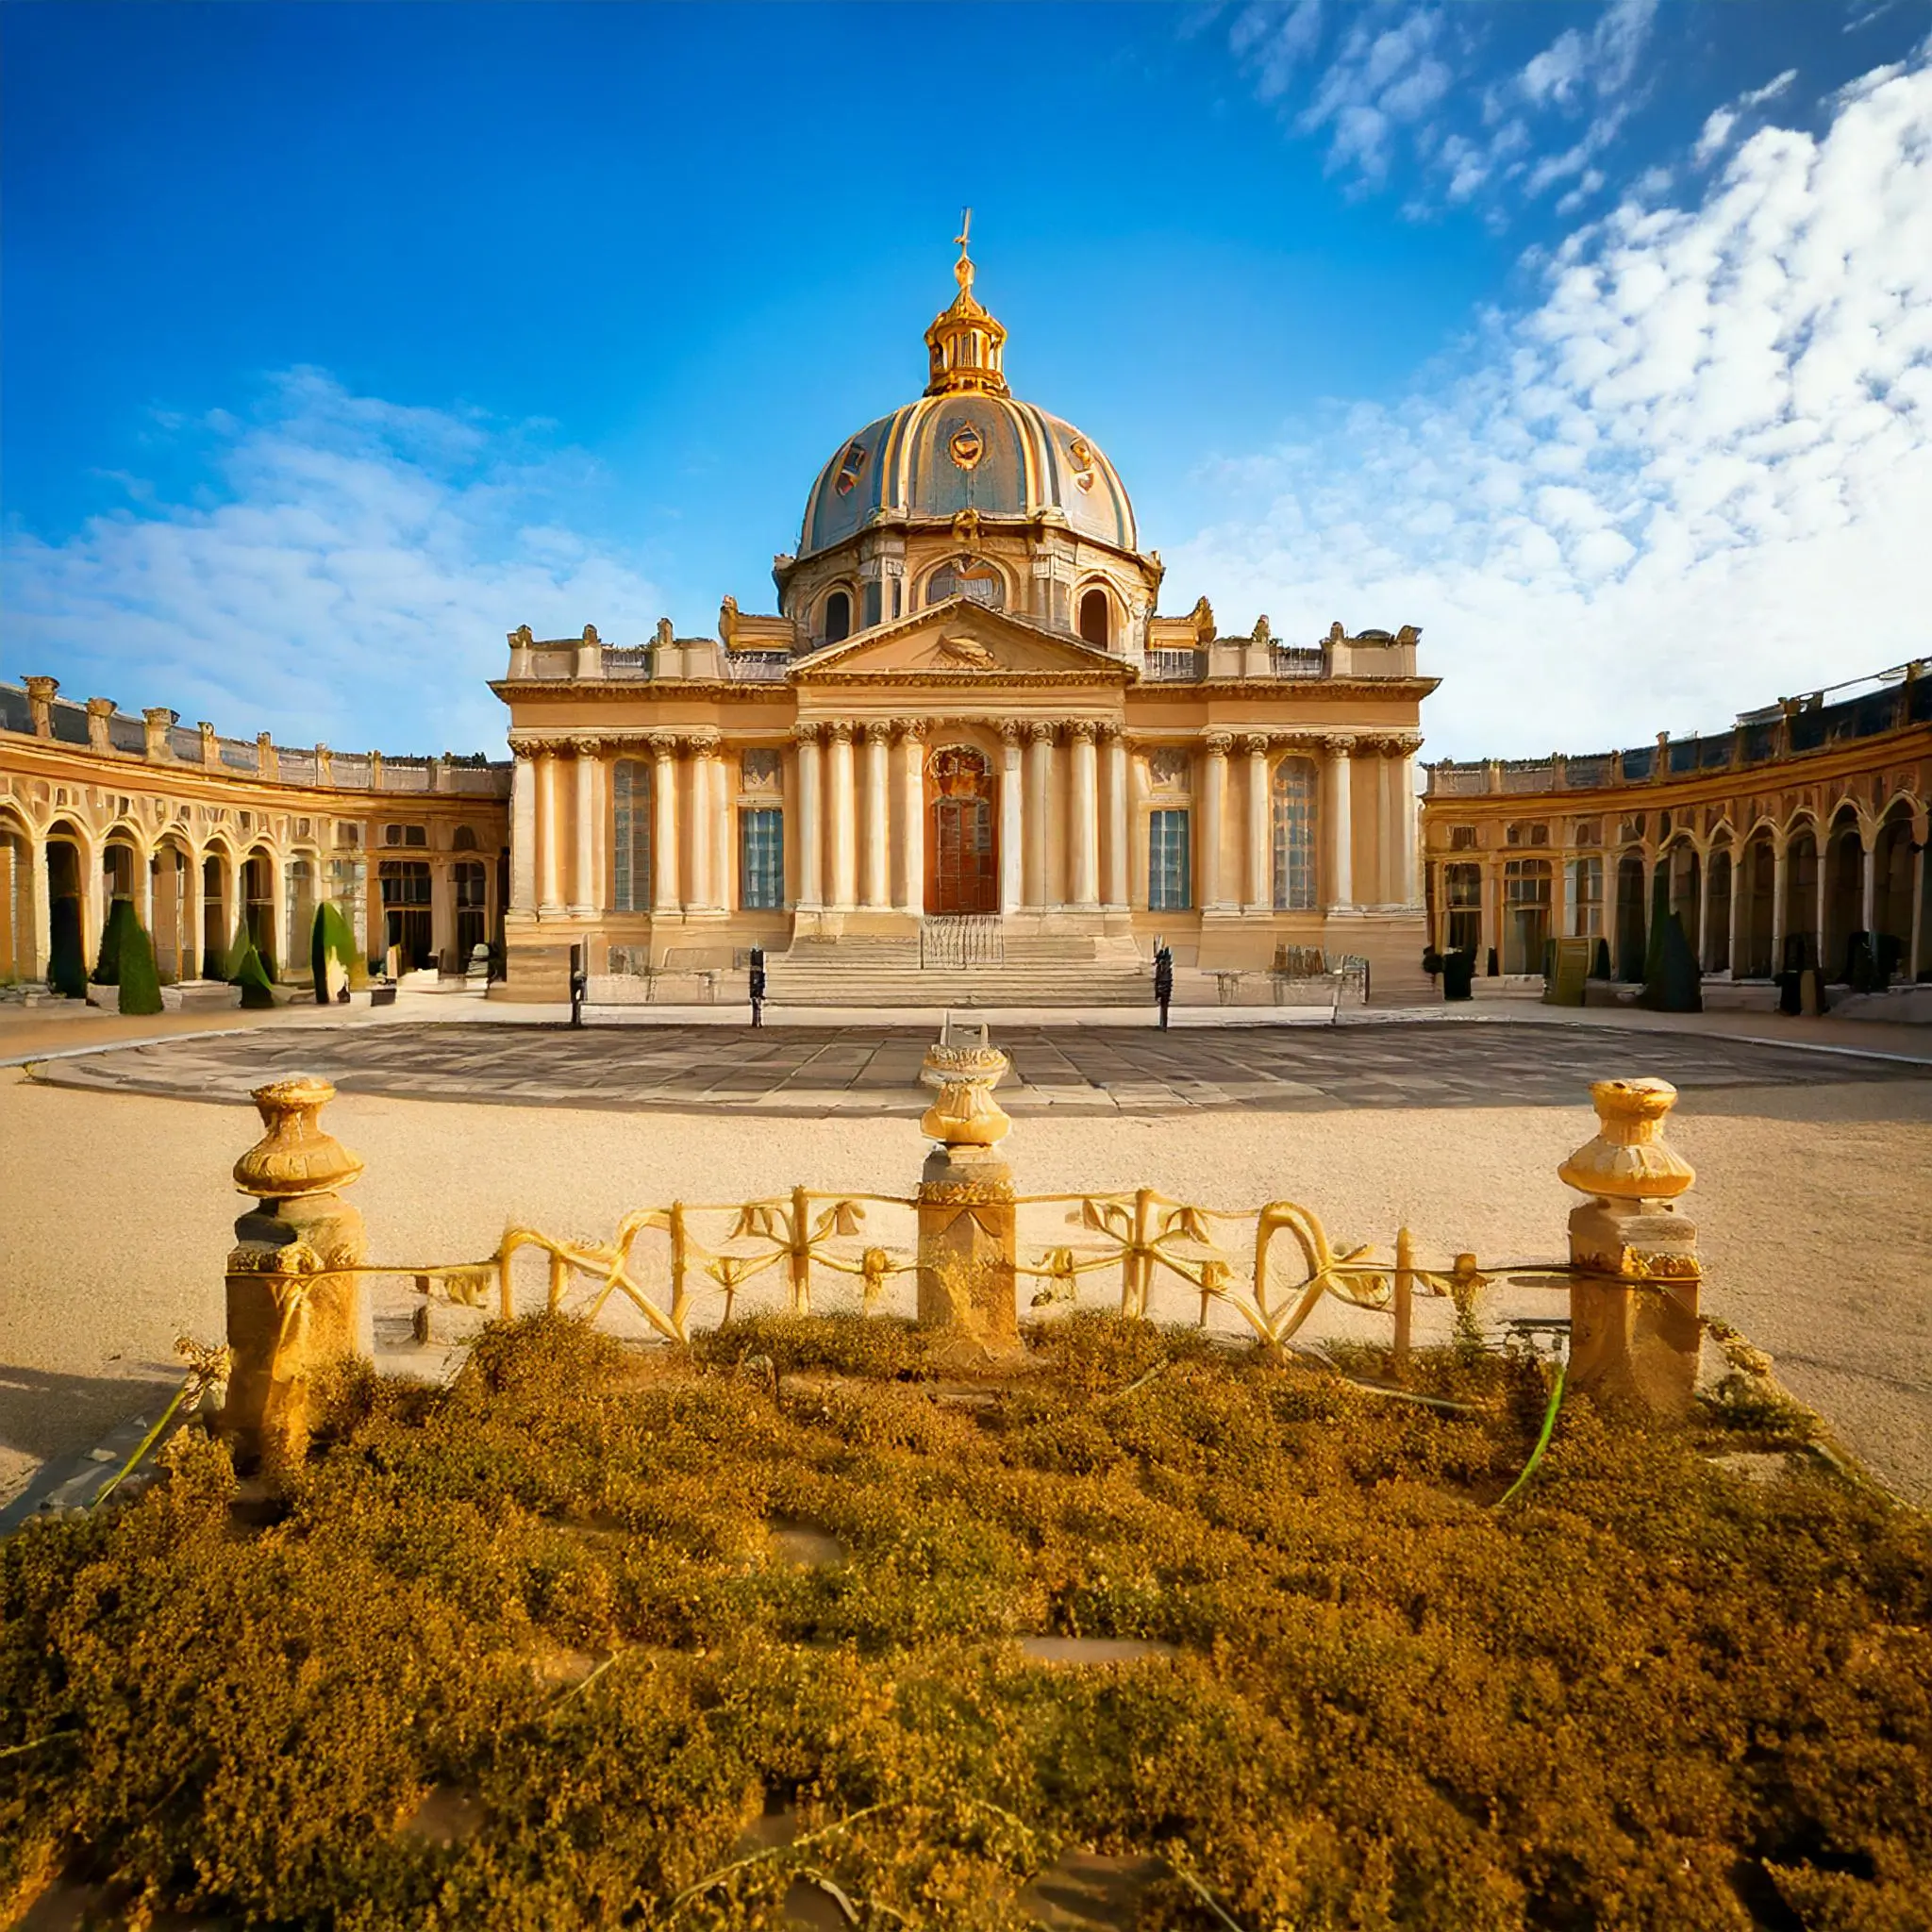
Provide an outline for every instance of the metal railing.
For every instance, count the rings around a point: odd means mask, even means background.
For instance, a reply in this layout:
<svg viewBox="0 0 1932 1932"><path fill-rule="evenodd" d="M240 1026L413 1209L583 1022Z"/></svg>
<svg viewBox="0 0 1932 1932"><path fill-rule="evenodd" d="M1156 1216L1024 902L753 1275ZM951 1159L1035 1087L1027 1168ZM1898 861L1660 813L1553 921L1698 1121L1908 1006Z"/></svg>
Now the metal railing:
<svg viewBox="0 0 1932 1932"><path fill-rule="evenodd" d="M748 652L731 651L724 654L723 658L728 681L781 682L787 677L791 656L785 652Z"/></svg>
<svg viewBox="0 0 1932 1932"><path fill-rule="evenodd" d="M1005 959L1003 922L996 915L939 915L923 918L920 929L920 966L927 968L963 968L1002 965Z"/></svg>
<svg viewBox="0 0 1932 1932"><path fill-rule="evenodd" d="M1199 681L1202 675L1202 654L1194 648L1160 648L1146 651L1143 655L1142 675L1149 680L1162 682L1174 681L1178 682Z"/></svg>

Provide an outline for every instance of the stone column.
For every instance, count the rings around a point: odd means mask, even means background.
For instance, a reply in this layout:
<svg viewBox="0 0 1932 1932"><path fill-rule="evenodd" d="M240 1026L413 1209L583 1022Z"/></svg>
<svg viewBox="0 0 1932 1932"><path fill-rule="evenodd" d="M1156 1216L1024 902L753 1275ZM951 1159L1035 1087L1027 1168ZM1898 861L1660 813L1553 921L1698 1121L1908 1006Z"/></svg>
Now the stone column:
<svg viewBox="0 0 1932 1932"><path fill-rule="evenodd" d="M1327 756L1324 769L1327 782L1326 843L1327 878L1323 897L1324 910L1354 910L1351 752L1353 740L1343 736L1330 736L1323 741Z"/></svg>
<svg viewBox="0 0 1932 1932"><path fill-rule="evenodd" d="M652 823L653 913L657 918L676 913L680 908L679 818L677 800L677 758L675 739L660 735L650 740L653 760L653 819Z"/></svg>
<svg viewBox="0 0 1932 1932"><path fill-rule="evenodd" d="M1591 1197L1569 1216L1571 1266L1588 1272L1572 1281L1570 1386L1601 1403L1674 1418L1689 1413L1692 1402L1702 1334L1698 1309L1700 1276L1695 1227L1674 1204L1694 1180L1692 1168L1662 1141L1663 1121L1678 1095L1667 1080L1642 1078L1596 1082L1591 1089L1600 1132L1557 1169L1564 1183Z"/></svg>
<svg viewBox="0 0 1932 1932"><path fill-rule="evenodd" d="M445 951L455 953L455 921L453 860L440 856L432 859L431 951L441 973ZM454 969L460 972L464 962L454 958Z"/></svg>
<svg viewBox="0 0 1932 1932"><path fill-rule="evenodd" d="M1396 850L1400 870L1400 889L1397 901L1407 908L1418 904L1416 841L1419 811L1414 786L1414 755L1421 747L1421 740L1411 736L1396 740L1396 796L1398 807Z"/></svg>
<svg viewBox="0 0 1932 1932"><path fill-rule="evenodd" d="M134 900L138 918L151 943L155 941L153 875L156 854L136 849L133 861Z"/></svg>
<svg viewBox="0 0 1932 1932"><path fill-rule="evenodd" d="M852 746L853 726L842 720L828 724L829 746L828 799L831 844L831 910L852 911L857 901L857 873L855 777Z"/></svg>
<svg viewBox="0 0 1932 1932"><path fill-rule="evenodd" d="M1570 879L1569 861L1563 849L1553 847L1550 851L1552 891L1550 933L1553 938L1573 937L1569 930L1569 898Z"/></svg>
<svg viewBox="0 0 1932 1932"><path fill-rule="evenodd" d="M42 739L52 738L51 706L59 688L59 681L52 676L27 675L24 681L28 695L33 735Z"/></svg>
<svg viewBox="0 0 1932 1932"><path fill-rule="evenodd" d="M519 913L534 913L536 907L536 847L538 832L537 775L530 753L523 746L513 746L514 760L510 812L511 849L510 908Z"/></svg>
<svg viewBox="0 0 1932 1932"><path fill-rule="evenodd" d="M577 740L575 745L575 857L571 915L588 919L596 911L603 896L596 874L596 799L595 785L597 759L601 747L597 740Z"/></svg>
<svg viewBox="0 0 1932 1932"><path fill-rule="evenodd" d="M1001 726L1003 756L1000 799L1001 914L1009 916L1024 906L1024 874L1022 746L1023 727L1011 720Z"/></svg>
<svg viewBox="0 0 1932 1932"><path fill-rule="evenodd" d="M43 985L51 963L51 914L46 840L41 832L30 829L27 838L27 857L29 867L32 914L31 968L28 977Z"/></svg>
<svg viewBox="0 0 1932 1932"><path fill-rule="evenodd" d="M737 905L736 858L734 850L733 758L721 744L715 746L709 763L711 789L708 819L712 848L713 902L719 908L729 913Z"/></svg>
<svg viewBox="0 0 1932 1932"><path fill-rule="evenodd" d="M173 756L168 738L169 731L177 721L179 714L166 708L147 708L142 710L143 731L143 756L149 759L158 761L170 759Z"/></svg>
<svg viewBox="0 0 1932 1932"><path fill-rule="evenodd" d="M536 746L537 807L536 865L539 917L558 917L563 911L558 874L560 818L555 746L545 740Z"/></svg>
<svg viewBox="0 0 1932 1932"><path fill-rule="evenodd" d="M1079 719L1069 725L1072 776L1069 832L1071 841L1072 901L1078 911L1099 911L1099 815L1094 724Z"/></svg>
<svg viewBox="0 0 1932 1932"><path fill-rule="evenodd" d="M797 909L817 912L824 904L824 838L822 802L823 788L821 725L804 722L793 728L797 744L798 822L796 832L799 879Z"/></svg>
<svg viewBox="0 0 1932 1932"><path fill-rule="evenodd" d="M1861 841L1861 915L1863 928L1869 936L1874 932L1875 922L1876 858L1874 843Z"/></svg>
<svg viewBox="0 0 1932 1932"><path fill-rule="evenodd" d="M87 738L89 749L93 752L104 753L111 750L108 729L108 724L115 709L115 702L109 697L90 697L85 702Z"/></svg>
<svg viewBox="0 0 1932 1932"><path fill-rule="evenodd" d="M203 921L203 874L201 858L191 849L180 875L181 885L177 913L181 929L176 971L179 981L206 975L202 956L204 944ZM318 896L326 893L325 876L318 882Z"/></svg>
<svg viewBox="0 0 1932 1932"><path fill-rule="evenodd" d="M1206 738L1202 772L1201 877L1198 902L1204 914L1231 911L1224 890L1226 872L1224 854L1227 758L1233 740L1228 733L1212 733Z"/></svg>
<svg viewBox="0 0 1932 1932"><path fill-rule="evenodd" d="M1499 974L1504 967L1500 860L1485 854L1481 858L1480 936L1474 972L1479 976L1488 974L1487 952L1496 951Z"/></svg>
<svg viewBox="0 0 1932 1932"><path fill-rule="evenodd" d="M1273 910L1272 851L1270 836L1268 747L1267 736L1254 733L1244 738L1241 744L1247 758L1247 824L1246 841L1247 871L1246 909L1254 913L1267 913Z"/></svg>
<svg viewBox="0 0 1932 1932"><path fill-rule="evenodd" d="M264 854L269 875L270 915L275 955L270 966L271 976L278 980L286 976L288 963L288 916L286 866L279 853L269 851Z"/></svg>
<svg viewBox="0 0 1932 1932"><path fill-rule="evenodd" d="M1697 933L1695 954L1701 974L1712 972L1711 955L1712 951L1709 913L1711 860L1712 854L1707 850L1699 855L1698 894L1696 907Z"/></svg>
<svg viewBox="0 0 1932 1932"><path fill-rule="evenodd" d="M281 1471L299 1463L308 1446L313 1382L331 1362L347 1356L374 1357L370 1308L357 1274L327 1271L356 1267L367 1258L362 1217L338 1191L358 1178L364 1164L322 1129L317 1116L335 1091L325 1079L300 1076L256 1089L253 1096L267 1131L235 1165L234 1179L256 1203L235 1222L236 1241L226 1264L226 1337L233 1363L218 1427L244 1470L258 1463Z"/></svg>
<svg viewBox="0 0 1932 1932"><path fill-rule="evenodd" d="M1126 744L1124 726L1111 723L1102 727L1106 745L1105 772L1106 775L1108 831L1106 854L1106 907L1110 911L1125 912L1129 908L1131 846Z"/></svg>
<svg viewBox="0 0 1932 1932"><path fill-rule="evenodd" d="M895 902L899 908L916 917L924 915L925 808L924 795L924 747L928 730L925 720L905 719L895 721L901 738L903 833L899 853L898 880Z"/></svg>
<svg viewBox="0 0 1932 1932"><path fill-rule="evenodd" d="M867 910L883 911L891 905L891 885L888 867L890 817L888 766L891 725L886 720L873 720L865 725L864 774L864 858L862 880L862 904Z"/></svg>
<svg viewBox="0 0 1932 1932"><path fill-rule="evenodd" d="M1026 842L1024 904L1043 910L1050 903L1049 876L1050 850L1049 841L1054 724L1034 720L1029 725L1025 801Z"/></svg>
<svg viewBox="0 0 1932 1932"><path fill-rule="evenodd" d="M1774 834L1773 841L1774 863L1772 891L1773 900L1771 925L1771 971L1774 975L1782 971L1785 930L1788 874L1788 849L1783 834Z"/></svg>
<svg viewBox="0 0 1932 1932"><path fill-rule="evenodd" d="M1828 907L1831 874L1830 858L1831 840L1827 831L1816 839L1816 884L1814 919L1815 951L1821 987L1830 975L1830 964L1826 956Z"/></svg>
<svg viewBox="0 0 1932 1932"><path fill-rule="evenodd" d="M689 829L691 861L682 902L686 912L708 910L717 904L712 878L713 845L707 809L712 792L710 771L715 750L714 742L701 734L683 741L687 755L682 767L684 811Z"/></svg>

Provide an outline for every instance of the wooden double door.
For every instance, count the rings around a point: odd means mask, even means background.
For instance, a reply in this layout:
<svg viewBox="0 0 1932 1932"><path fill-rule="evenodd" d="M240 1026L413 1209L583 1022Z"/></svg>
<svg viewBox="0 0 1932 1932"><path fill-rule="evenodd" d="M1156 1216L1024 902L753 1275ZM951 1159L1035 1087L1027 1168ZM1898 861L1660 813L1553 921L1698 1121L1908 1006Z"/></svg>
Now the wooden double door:
<svg viewBox="0 0 1932 1932"><path fill-rule="evenodd" d="M945 747L934 754L927 772L925 912L938 916L987 914L999 911L999 872L993 775L985 755L967 747Z"/></svg>

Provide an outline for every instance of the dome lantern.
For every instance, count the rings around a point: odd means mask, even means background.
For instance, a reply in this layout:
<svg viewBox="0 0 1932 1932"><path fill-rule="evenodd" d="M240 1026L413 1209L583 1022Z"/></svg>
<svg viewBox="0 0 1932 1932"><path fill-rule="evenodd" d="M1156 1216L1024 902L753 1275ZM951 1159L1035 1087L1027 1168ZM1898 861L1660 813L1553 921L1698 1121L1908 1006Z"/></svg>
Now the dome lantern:
<svg viewBox="0 0 1932 1932"><path fill-rule="evenodd" d="M925 394L970 392L1005 396L1010 393L1001 367L1007 330L972 294L974 268L968 253L971 208L963 210L961 233L954 240L961 252L954 269L959 291L953 304L935 320L924 335L929 352L930 376Z"/></svg>

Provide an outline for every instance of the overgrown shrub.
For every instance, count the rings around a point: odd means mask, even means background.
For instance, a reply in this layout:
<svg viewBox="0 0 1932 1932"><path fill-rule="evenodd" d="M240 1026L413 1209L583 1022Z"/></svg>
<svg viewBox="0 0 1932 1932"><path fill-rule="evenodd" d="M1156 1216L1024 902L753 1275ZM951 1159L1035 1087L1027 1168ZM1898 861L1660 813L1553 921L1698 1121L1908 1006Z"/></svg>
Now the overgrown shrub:
<svg viewBox="0 0 1932 1932"><path fill-rule="evenodd" d="M630 1350L557 1317L490 1328L446 1391L346 1372L329 1382L316 1453L288 1482L279 1522L250 1532L224 1451L187 1442L167 1482L119 1511L30 1526L0 1548L0 1919L61 1861L125 1900L258 1924L413 1928L780 1927L791 1874L808 1864L846 1891L866 1925L1019 1929L1022 1884L1070 1844L1154 1856L1196 1877L1244 1928L1749 1928L1747 1901L1814 1925L1905 1932L1932 1922L1932 1536L1924 1518L1801 1456L1767 1483L1713 1469L1709 1455L1765 1441L1763 1412L1741 1439L1715 1413L1678 1432L1641 1431L1573 1402L1533 1484L1499 1512L1541 1417L1539 1364L1419 1357L1413 1386L1474 1407L1443 1412L1356 1388L1324 1367L1086 1315L1039 1331L1023 1368L973 1389L933 1372L924 1338L904 1324L759 1321L675 1352ZM1175 1647L1141 1661L1070 1670L1031 1663L1013 1640L1026 1633L1142 1639ZM433 1789L473 1800L476 1835L445 1848L408 1825ZM826 1837L675 1899L765 1842L764 1811ZM1177 1874L1153 1888L1143 1928L1216 1924ZM840 1561L788 1561L772 1541L782 1524L837 1538Z"/></svg>

